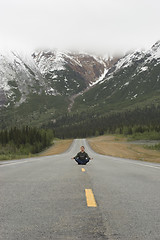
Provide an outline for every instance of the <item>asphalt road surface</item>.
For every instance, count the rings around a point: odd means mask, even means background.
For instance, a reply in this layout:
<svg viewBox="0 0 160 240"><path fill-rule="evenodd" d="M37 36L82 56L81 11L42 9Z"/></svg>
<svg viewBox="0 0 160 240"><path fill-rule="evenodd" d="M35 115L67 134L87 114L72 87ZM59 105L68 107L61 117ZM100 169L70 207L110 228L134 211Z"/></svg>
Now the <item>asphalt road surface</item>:
<svg viewBox="0 0 160 240"><path fill-rule="evenodd" d="M53 239L72 240L81 239L85 240L92 239L100 239L143 240L160 240L160 164L156 164L104 156L95 153L90 149L85 140L75 140L69 150L65 153L60 155L22 160L0 162L0 240L32 240ZM89 155L94 158L85 166L78 165L71 157L75 156L81 145L84 145Z"/></svg>

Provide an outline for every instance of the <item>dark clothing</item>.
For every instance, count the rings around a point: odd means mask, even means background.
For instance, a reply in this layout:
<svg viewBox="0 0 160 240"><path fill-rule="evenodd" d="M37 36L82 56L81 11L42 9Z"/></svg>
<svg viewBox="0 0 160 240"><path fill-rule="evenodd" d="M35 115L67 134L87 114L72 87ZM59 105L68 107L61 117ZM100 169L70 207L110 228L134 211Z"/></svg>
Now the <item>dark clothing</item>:
<svg viewBox="0 0 160 240"><path fill-rule="evenodd" d="M81 159L77 158L74 160L80 165L86 165L89 161L89 159L79 160Z"/></svg>
<svg viewBox="0 0 160 240"><path fill-rule="evenodd" d="M81 160L90 159L90 158L86 152L81 152L77 153L77 154L74 158L74 159L79 158Z"/></svg>
<svg viewBox="0 0 160 240"><path fill-rule="evenodd" d="M89 162L90 158L86 152L81 152L77 153L77 154L74 158L77 163L80 164L87 164L85 163Z"/></svg>

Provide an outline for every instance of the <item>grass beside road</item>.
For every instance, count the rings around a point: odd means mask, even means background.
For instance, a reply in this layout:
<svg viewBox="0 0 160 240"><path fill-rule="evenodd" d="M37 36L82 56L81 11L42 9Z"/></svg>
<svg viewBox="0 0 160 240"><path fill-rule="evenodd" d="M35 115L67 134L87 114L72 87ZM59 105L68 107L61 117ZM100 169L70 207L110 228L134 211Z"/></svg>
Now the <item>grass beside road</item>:
<svg viewBox="0 0 160 240"><path fill-rule="evenodd" d="M20 159L33 157L42 156L48 156L56 154L59 154L65 152L70 146L73 141L73 140L68 139L70 140L54 140L54 144L50 147L44 151L38 154L30 154L22 155L22 154L20 155L12 153L13 154L1 154L0 156L0 160L7 160Z"/></svg>
<svg viewBox="0 0 160 240"><path fill-rule="evenodd" d="M117 157L126 158L137 160L140 160L152 162L156 162L160 163L160 151L152 150L144 148L144 146L143 145L133 144L132 143L127 141L127 138L119 136L111 135L103 135L105 136L101 136L92 138L88 138L88 142L92 149L96 152L101 154L106 155Z"/></svg>
<svg viewBox="0 0 160 240"><path fill-rule="evenodd" d="M26 155L17 155L13 153L14 154L1 154L0 157L0 161L8 160L12 160L17 159L15 160L20 159L21 159L33 157L38 156L34 154Z"/></svg>
<svg viewBox="0 0 160 240"><path fill-rule="evenodd" d="M69 139L65 140L58 140L54 141L54 145L53 145L49 148L43 152L38 155L40 156L48 156L62 153L64 152L69 148L73 141L72 139L67 140Z"/></svg>

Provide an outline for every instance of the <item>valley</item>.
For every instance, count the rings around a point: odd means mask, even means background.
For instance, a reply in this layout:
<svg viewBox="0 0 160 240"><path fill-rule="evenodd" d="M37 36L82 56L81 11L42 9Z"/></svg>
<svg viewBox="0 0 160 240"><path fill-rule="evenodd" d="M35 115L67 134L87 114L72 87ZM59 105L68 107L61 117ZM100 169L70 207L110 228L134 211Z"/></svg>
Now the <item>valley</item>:
<svg viewBox="0 0 160 240"><path fill-rule="evenodd" d="M160 40L147 50L137 51L122 56L111 58L105 58L98 56L85 53L50 51L44 51L34 52L32 56L24 57L11 52L9 56L1 56L0 61L0 101L1 105L0 110L0 127L1 129L25 125L42 127L55 129L57 137L64 138L69 137L69 138L93 136L97 134L103 134L108 131L112 133L118 128L125 126L142 125L154 125L159 128L160 84Z"/></svg>

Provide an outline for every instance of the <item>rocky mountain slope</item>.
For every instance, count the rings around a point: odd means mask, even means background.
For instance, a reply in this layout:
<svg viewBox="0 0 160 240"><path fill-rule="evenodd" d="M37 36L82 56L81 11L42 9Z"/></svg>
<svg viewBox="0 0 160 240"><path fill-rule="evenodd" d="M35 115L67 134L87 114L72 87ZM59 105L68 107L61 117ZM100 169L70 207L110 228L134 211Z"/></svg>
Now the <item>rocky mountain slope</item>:
<svg viewBox="0 0 160 240"><path fill-rule="evenodd" d="M35 52L32 56L25 58L17 54L11 52L9 56L0 56L0 113L1 127L24 124L37 125L41 125L48 122L57 122L57 119L62 119L69 115L85 113L86 119L87 115L102 116L109 113L134 109L138 106L143 108L145 106L158 105L160 101L160 40L148 50L130 53L119 59L106 60L100 57L83 53L77 53L53 51L43 51ZM76 119L80 118L76 115Z"/></svg>
<svg viewBox="0 0 160 240"><path fill-rule="evenodd" d="M59 52L43 52L45 51L36 53L36 52L32 55L35 62L44 78L48 80L52 88L57 90L59 94L71 97L79 94L98 82L103 79L109 68L111 66L117 61L117 58L111 59L113 60L107 59L107 60L97 56L84 53Z"/></svg>
<svg viewBox="0 0 160 240"><path fill-rule="evenodd" d="M146 51L137 51L133 53L128 54L117 61L108 71L106 75L103 80L96 84L96 86L90 90L87 94L84 93L81 97L77 98L74 108L77 109L77 107L86 108L100 109L104 112L108 112L113 110L117 111L130 106L143 105L154 103L160 103L160 41L159 41L153 45L152 48Z"/></svg>
<svg viewBox="0 0 160 240"><path fill-rule="evenodd" d="M3 118L3 122L13 118L12 113L14 112L14 117L19 124L25 115L26 122L42 118L44 122L44 112L47 119L52 119L56 115L66 111L68 111L68 104L77 96L97 82L103 79L109 67L113 64L116 59L108 60L96 56L83 53L77 53L53 51L40 51L34 53L30 56L25 57L12 52L7 55L0 55L0 104L1 118ZM10 117L7 117L9 113Z"/></svg>
<svg viewBox="0 0 160 240"><path fill-rule="evenodd" d="M15 53L11 53L7 56L0 55L0 102L1 106L7 103L8 105L12 103L19 105L27 100L30 94L36 94L40 95L43 91L47 95L61 95L70 96L80 92L103 76L109 66L110 61L106 61L99 57L93 56L86 54L58 52L59 51L40 51L32 54L32 57L25 58Z"/></svg>
<svg viewBox="0 0 160 240"><path fill-rule="evenodd" d="M41 93L43 88L46 87L45 80L36 66L33 60L31 59L25 59L21 58L18 54L12 53L8 53L10 54L5 56L1 55L0 58L0 106L9 106L10 104L14 104L17 106L24 102L29 94L34 93L40 94Z"/></svg>

